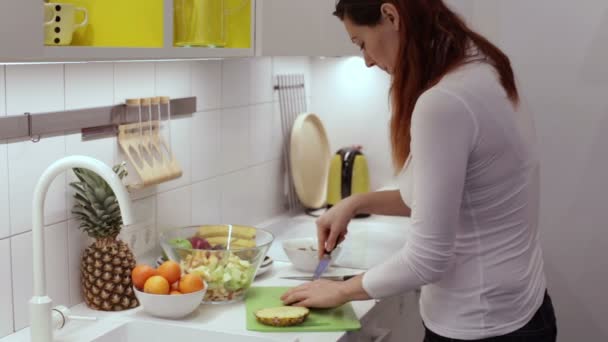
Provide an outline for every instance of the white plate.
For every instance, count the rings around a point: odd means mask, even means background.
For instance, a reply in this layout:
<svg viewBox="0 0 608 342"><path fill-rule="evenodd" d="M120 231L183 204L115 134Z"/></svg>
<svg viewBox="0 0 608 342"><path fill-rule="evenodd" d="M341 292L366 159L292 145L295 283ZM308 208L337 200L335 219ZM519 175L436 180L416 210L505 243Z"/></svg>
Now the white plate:
<svg viewBox="0 0 608 342"><path fill-rule="evenodd" d="M303 113L298 116L293 125L291 133L290 148L290 162L293 181L296 192L301 203L307 208L311 208L315 209L323 207L326 201L328 174L332 155L331 155L329 143L325 128L318 116L312 113Z"/></svg>
<svg viewBox="0 0 608 342"><path fill-rule="evenodd" d="M268 256L267 256L258 269L257 274L256 272L256 277L260 275L265 273L272 268L273 263L273 259Z"/></svg>

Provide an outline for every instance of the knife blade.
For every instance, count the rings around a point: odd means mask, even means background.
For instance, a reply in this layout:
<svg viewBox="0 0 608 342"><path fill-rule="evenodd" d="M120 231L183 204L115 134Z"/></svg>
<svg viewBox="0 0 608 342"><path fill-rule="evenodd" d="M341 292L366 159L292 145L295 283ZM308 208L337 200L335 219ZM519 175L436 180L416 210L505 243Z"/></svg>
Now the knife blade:
<svg viewBox="0 0 608 342"><path fill-rule="evenodd" d="M327 268L331 262L331 255L329 252L325 251L323 257L320 259L316 269L313 275L313 280L316 280L320 278L323 273Z"/></svg>
<svg viewBox="0 0 608 342"><path fill-rule="evenodd" d="M346 281L352 278L358 276L356 275L343 275L341 276L322 276L318 279L330 280L335 281ZM294 280L308 281L312 281L313 280L313 276L287 276L285 277L281 277L281 279Z"/></svg>

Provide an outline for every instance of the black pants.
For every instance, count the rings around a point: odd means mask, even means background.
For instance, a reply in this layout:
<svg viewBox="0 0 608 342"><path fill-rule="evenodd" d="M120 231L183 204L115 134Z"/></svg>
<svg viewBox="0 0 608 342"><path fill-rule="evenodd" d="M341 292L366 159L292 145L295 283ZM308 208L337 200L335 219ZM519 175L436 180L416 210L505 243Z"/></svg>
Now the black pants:
<svg viewBox="0 0 608 342"><path fill-rule="evenodd" d="M541 306L530 321L523 327L511 333L504 335L473 341L482 342L555 342L557 334L556 320L554 310L551 299L546 292ZM443 337L434 333L425 327L425 337L423 342L467 342L467 341Z"/></svg>

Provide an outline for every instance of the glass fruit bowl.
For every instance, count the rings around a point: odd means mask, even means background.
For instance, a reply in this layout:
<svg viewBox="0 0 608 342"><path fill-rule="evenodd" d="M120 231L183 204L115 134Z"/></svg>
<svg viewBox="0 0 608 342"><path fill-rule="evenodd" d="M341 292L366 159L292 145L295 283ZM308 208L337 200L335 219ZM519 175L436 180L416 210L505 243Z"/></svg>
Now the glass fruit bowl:
<svg viewBox="0 0 608 342"><path fill-rule="evenodd" d="M242 300L254 279L256 273L274 239L272 234L264 230L248 226L238 225L203 225L178 228L172 229L160 234L160 244L168 259L178 262L184 272L199 275L206 281L208 287L203 299L203 303L229 303Z"/></svg>

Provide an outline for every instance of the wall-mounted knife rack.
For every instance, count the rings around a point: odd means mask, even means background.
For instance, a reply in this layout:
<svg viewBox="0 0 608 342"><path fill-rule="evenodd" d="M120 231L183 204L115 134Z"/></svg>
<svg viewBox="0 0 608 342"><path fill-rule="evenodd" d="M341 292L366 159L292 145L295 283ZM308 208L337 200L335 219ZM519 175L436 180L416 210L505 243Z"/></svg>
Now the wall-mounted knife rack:
<svg viewBox="0 0 608 342"><path fill-rule="evenodd" d="M85 137L91 138L98 136L116 135L118 131L118 125L137 122L140 120L135 113L127 113L125 104L110 106L42 113L24 113L24 115L14 115L0 118L0 140L28 138L35 142L39 141L41 136L46 135L61 134L80 130ZM196 112L196 97L188 97L184 98L170 99L171 117L183 115L189 115Z"/></svg>

